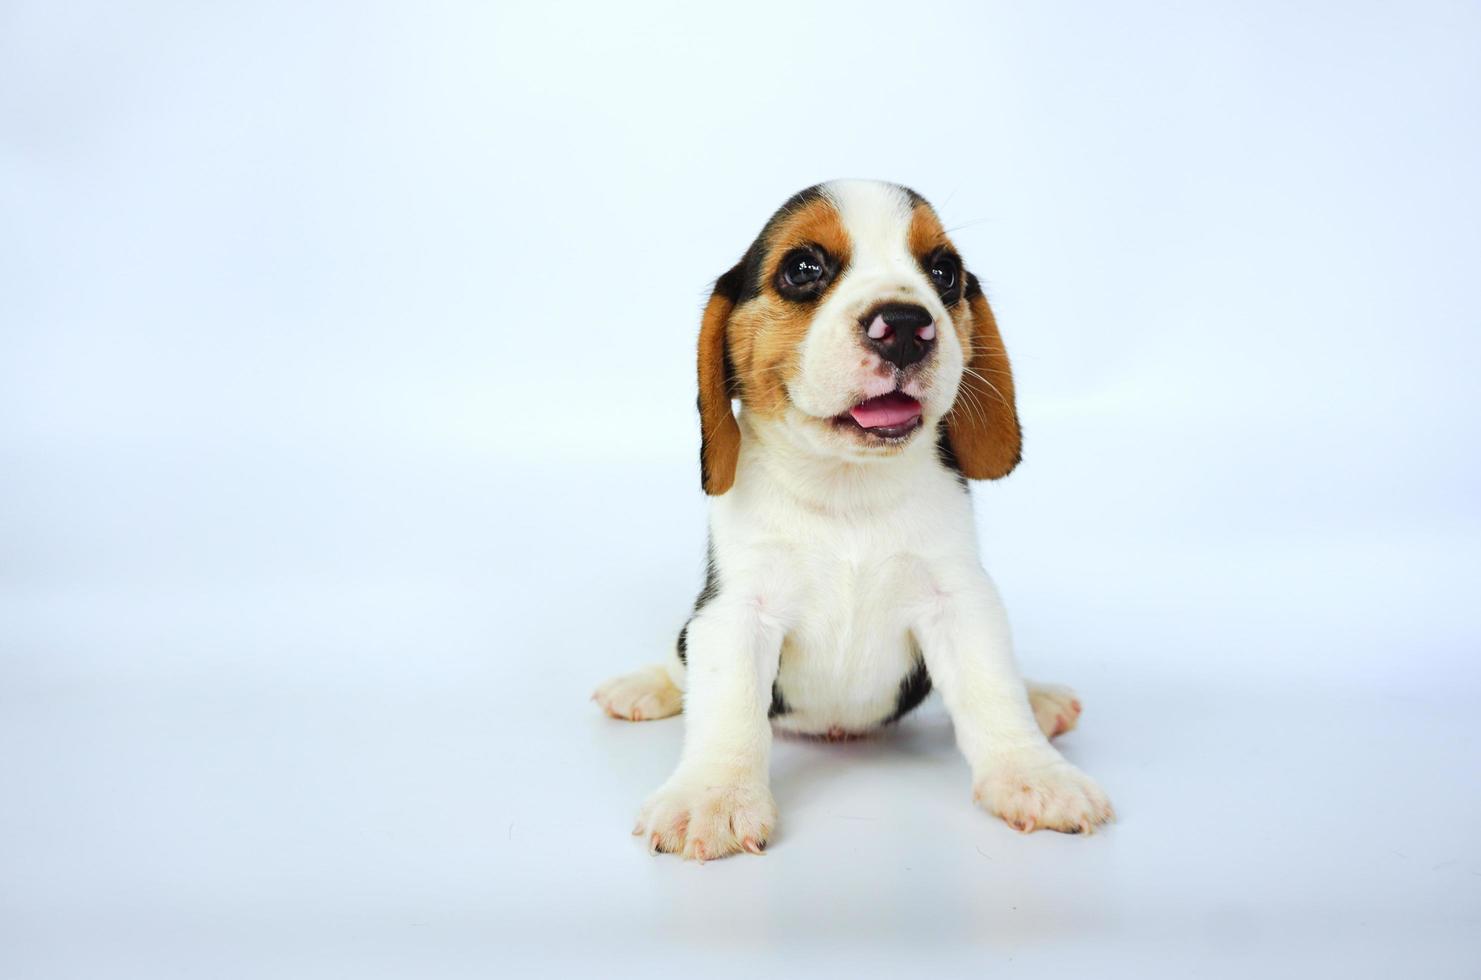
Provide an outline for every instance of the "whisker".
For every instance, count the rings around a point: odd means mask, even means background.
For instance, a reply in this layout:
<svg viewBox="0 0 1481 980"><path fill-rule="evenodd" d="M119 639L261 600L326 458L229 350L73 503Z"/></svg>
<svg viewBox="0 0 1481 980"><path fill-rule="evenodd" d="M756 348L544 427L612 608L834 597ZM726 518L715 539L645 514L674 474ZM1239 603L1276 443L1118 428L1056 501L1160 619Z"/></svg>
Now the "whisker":
<svg viewBox="0 0 1481 980"><path fill-rule="evenodd" d="M964 368L964 373L974 378L985 386L1005 405L1011 404L998 387L978 372L970 368Z"/></svg>
<svg viewBox="0 0 1481 980"><path fill-rule="evenodd" d="M993 218L987 217L975 219L944 229L944 231L949 234L961 230L979 225L994 220Z"/></svg>

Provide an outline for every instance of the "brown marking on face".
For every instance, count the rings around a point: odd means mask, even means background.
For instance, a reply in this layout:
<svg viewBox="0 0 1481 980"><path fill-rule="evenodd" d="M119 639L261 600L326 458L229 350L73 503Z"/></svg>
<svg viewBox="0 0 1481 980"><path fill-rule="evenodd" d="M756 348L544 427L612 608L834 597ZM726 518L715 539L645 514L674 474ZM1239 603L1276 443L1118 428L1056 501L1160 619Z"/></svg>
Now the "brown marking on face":
<svg viewBox="0 0 1481 980"><path fill-rule="evenodd" d="M729 334L730 354L745 406L760 417L774 417L783 413L789 401L786 386L800 368L800 346L807 333L820 300L801 302L788 301L776 294L774 283L781 260L791 249L810 244L819 245L833 257L840 278L849 262L851 242L835 207L825 196L818 196L777 221L757 247L763 250L760 293L731 313Z"/></svg>
<svg viewBox="0 0 1481 980"><path fill-rule="evenodd" d="M775 281L782 258L793 248L813 243L831 254L836 281L846 273L852 247L839 214L826 196L812 189L800 193L772 220L741 262L719 279L704 316L699 345L699 375L703 481L707 494L724 493L733 484L741 437L729 401L738 396L759 417L782 415L789 403L787 385L800 369L800 349L820 301L790 302L776 293ZM966 478L979 479L1005 476L1018 462L1021 446L1010 366L993 315L975 277L963 270L962 298L948 307L954 330L961 344L967 369L944 425L958 467ZM908 248L923 268L939 249L955 250L934 211L923 201L913 207L907 233Z"/></svg>
<svg viewBox="0 0 1481 980"><path fill-rule="evenodd" d="M923 269L927 261L939 250L944 248L955 254L956 250L934 210L929 204L922 202L915 205L907 233L908 248ZM953 326L965 350L970 346L971 318L959 303L947 309L952 315Z"/></svg>
<svg viewBox="0 0 1481 980"><path fill-rule="evenodd" d="M952 244L934 210L927 204L923 202L915 205L913 209L907 235L908 248L918 261L922 263L942 246L950 248Z"/></svg>

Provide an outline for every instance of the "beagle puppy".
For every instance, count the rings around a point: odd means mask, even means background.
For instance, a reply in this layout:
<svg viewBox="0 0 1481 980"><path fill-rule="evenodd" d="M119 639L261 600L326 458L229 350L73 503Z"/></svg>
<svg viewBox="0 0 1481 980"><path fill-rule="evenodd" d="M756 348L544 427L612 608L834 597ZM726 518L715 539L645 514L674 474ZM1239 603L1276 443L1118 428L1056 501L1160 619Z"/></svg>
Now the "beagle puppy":
<svg viewBox="0 0 1481 980"><path fill-rule="evenodd" d="M717 280L704 312L697 346L702 484L710 502L708 575L689 619L665 662L607 681L593 696L611 716L637 721L686 713L685 739L676 770L642 807L635 830L655 850L701 861L764 848L778 821L767 777L772 729L840 740L896 723L934 689L940 691L982 805L1020 831L1086 832L1113 818L1112 806L1097 784L1062 757L1048 739L1075 726L1081 706L1068 688L1026 684L1017 670L1002 602L980 563L968 480L1005 477L1019 461L1021 440L1008 357L979 279L967 270L931 205L911 190L879 181L838 181L801 190L776 211L737 264Z"/></svg>

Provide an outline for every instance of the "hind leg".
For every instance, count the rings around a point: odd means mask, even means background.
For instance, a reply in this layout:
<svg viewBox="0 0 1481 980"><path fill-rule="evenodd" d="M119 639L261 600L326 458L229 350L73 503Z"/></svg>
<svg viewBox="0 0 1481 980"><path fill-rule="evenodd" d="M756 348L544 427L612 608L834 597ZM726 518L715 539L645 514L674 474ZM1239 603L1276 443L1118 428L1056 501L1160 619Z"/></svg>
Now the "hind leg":
<svg viewBox="0 0 1481 980"><path fill-rule="evenodd" d="M1052 738L1068 732L1075 728L1082 709L1081 703L1073 690L1064 686L1029 682L1027 686L1029 701L1037 722L1046 737Z"/></svg>
<svg viewBox="0 0 1481 980"><path fill-rule="evenodd" d="M634 721L655 720L678 715L682 709L682 691L679 685L684 679L684 666L675 654L671 654L664 663L652 665L631 673L612 678L598 687L592 697L613 718Z"/></svg>

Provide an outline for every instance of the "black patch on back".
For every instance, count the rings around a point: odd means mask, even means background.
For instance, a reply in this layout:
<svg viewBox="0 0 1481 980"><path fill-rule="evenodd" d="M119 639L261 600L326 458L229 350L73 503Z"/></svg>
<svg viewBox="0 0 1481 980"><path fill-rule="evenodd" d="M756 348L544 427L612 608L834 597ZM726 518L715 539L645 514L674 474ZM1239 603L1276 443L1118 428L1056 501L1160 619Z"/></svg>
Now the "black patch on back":
<svg viewBox="0 0 1481 980"><path fill-rule="evenodd" d="M938 430L937 447L937 454L943 466L956 474L957 481L964 491L968 489L968 481L962 473L959 462L951 445L946 427L943 423Z"/></svg>
<svg viewBox="0 0 1481 980"><path fill-rule="evenodd" d="M687 665L687 630L695 615L718 594L720 586L715 560L712 540L707 540L706 579L703 587L695 601L691 617L680 630L677 642L677 656L681 663Z"/></svg>
<svg viewBox="0 0 1481 980"><path fill-rule="evenodd" d="M921 703L931 691L932 683L923 659L917 659L915 667L900 683L895 711L880 724L888 725L897 722Z"/></svg>
<svg viewBox="0 0 1481 980"><path fill-rule="evenodd" d="M699 460L701 472L701 488L709 487L709 474L706 457L707 440L703 420L703 411L702 396L696 396L696 408L700 415L700 425L701 441L699 449ZM680 640L680 659L683 660L683 634L681 631Z"/></svg>
<svg viewBox="0 0 1481 980"><path fill-rule="evenodd" d="M679 632L676 648L679 661L687 666L687 631L695 616L700 610L718 595L720 587L718 573L714 557L713 542L711 538L707 543L706 578L704 585L695 601L692 615ZM782 693L778 681L774 681L768 717L776 717L787 713L791 710Z"/></svg>

